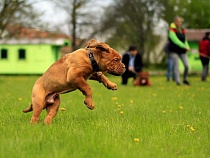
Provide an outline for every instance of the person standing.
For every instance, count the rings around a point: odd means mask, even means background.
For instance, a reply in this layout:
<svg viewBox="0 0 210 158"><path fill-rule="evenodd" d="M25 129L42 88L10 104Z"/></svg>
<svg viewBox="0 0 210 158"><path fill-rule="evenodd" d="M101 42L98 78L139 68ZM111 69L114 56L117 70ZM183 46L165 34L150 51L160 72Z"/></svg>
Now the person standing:
<svg viewBox="0 0 210 158"><path fill-rule="evenodd" d="M199 52L200 58L202 65L203 68L201 78L202 81L206 81L206 80L208 73L209 67L208 69L209 65L210 51L210 32L206 32L204 37L203 38L199 43Z"/></svg>
<svg viewBox="0 0 210 158"><path fill-rule="evenodd" d="M174 22L170 24L170 28L168 38L169 36L169 52L173 63L174 79L177 85L181 85L180 81L179 66L179 58L180 58L184 66L183 80L183 84L187 85L191 85L190 84L188 80L188 72L189 70L188 57L186 53L186 52L190 50L190 48L187 40L185 35L186 33L186 31L182 26L183 19L180 17L178 16L174 18Z"/></svg>
<svg viewBox="0 0 210 158"><path fill-rule="evenodd" d="M126 68L126 70L122 75L122 84L125 85L126 85L128 81L128 77L129 78L131 77L135 79L137 74L141 71L142 71L143 66L142 59L141 55L137 52L137 50L136 46L130 46L127 52L123 55L122 60L122 61L124 64Z"/></svg>

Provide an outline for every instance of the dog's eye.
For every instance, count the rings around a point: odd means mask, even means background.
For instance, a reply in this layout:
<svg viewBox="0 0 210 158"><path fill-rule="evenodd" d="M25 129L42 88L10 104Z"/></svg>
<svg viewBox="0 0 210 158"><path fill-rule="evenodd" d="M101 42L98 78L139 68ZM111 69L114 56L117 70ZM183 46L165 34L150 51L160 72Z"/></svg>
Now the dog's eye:
<svg viewBox="0 0 210 158"><path fill-rule="evenodd" d="M118 62L118 59L114 59L114 62Z"/></svg>

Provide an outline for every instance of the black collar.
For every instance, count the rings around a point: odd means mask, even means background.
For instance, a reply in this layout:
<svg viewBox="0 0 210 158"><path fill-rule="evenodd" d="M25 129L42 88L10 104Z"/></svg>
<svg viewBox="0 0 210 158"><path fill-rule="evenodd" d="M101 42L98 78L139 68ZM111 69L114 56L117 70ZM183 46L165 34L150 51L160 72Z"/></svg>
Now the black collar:
<svg viewBox="0 0 210 158"><path fill-rule="evenodd" d="M99 67L96 61L95 60L92 52L90 48L88 54L91 61L92 66L93 70L94 71L98 72L99 71Z"/></svg>

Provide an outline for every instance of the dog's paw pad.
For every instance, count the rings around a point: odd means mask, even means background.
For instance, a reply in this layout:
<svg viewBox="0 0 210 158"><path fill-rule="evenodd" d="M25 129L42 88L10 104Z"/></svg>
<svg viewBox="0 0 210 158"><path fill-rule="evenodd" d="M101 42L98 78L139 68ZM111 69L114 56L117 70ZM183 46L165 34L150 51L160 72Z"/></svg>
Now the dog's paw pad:
<svg viewBox="0 0 210 158"><path fill-rule="evenodd" d="M117 84L116 84L112 82L108 82L106 86L108 88L106 89L117 90Z"/></svg>
<svg viewBox="0 0 210 158"><path fill-rule="evenodd" d="M94 106L88 106L89 109L92 110L94 109Z"/></svg>
<svg viewBox="0 0 210 158"><path fill-rule="evenodd" d="M115 87L110 88L113 90L117 90L118 89L116 85Z"/></svg>
<svg viewBox="0 0 210 158"><path fill-rule="evenodd" d="M94 108L94 104L95 103L91 102L84 101L84 103L87 107L88 108L91 110L95 109Z"/></svg>

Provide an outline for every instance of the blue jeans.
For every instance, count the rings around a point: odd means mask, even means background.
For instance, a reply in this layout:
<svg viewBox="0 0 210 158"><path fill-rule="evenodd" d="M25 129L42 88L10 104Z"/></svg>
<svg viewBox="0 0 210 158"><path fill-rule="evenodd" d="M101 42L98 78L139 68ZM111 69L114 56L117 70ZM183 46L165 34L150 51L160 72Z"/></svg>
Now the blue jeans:
<svg viewBox="0 0 210 158"><path fill-rule="evenodd" d="M171 54L171 56L173 64L174 78L176 83L180 83L180 79L179 68L179 58L180 58L184 66L183 81L187 81L188 73L189 70L188 57L186 53L179 54L174 52L170 52Z"/></svg>
<svg viewBox="0 0 210 158"><path fill-rule="evenodd" d="M169 52L168 57L168 62L167 60L168 64L168 67L166 75L167 80L168 80L169 82L170 78L172 72L172 77L174 81L173 65L173 61L171 57L171 55Z"/></svg>

